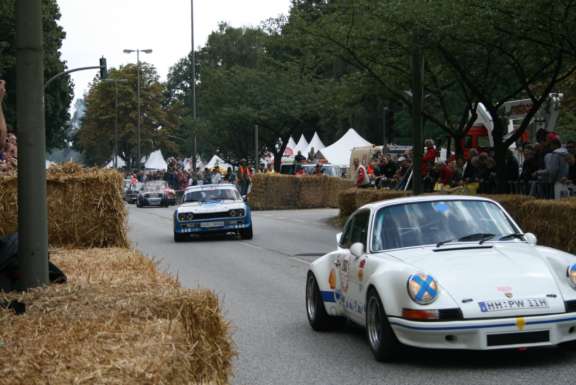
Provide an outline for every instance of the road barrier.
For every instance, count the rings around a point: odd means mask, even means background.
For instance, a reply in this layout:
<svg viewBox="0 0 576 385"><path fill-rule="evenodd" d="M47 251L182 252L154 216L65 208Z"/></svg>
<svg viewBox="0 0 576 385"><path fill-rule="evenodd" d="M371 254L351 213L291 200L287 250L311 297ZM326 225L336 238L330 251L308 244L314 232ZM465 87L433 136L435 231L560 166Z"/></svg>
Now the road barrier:
<svg viewBox="0 0 576 385"><path fill-rule="evenodd" d="M555 200L544 200L524 195L482 195L500 203L510 214L525 232L532 232L537 236L539 244L576 254L576 240L573 229L576 228L576 198L572 197ZM358 208L368 203L409 196L410 192L402 192L391 190L361 189L351 188L341 193L339 197L339 205L340 211L339 222L343 224L349 216Z"/></svg>
<svg viewBox="0 0 576 385"><path fill-rule="evenodd" d="M52 247L126 247L128 243L126 231L126 220L127 214L123 201L122 176L114 170L86 169L72 163L61 165L52 165L47 174L48 223L49 242ZM17 178L13 176L0 178L0 236L12 233L17 231Z"/></svg>

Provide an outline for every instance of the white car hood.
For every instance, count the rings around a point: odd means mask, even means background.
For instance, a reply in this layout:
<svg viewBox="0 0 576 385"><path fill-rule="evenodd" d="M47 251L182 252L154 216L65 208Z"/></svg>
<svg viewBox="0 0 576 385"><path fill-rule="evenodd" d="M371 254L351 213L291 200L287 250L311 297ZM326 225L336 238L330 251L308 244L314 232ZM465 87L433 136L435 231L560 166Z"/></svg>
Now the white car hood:
<svg viewBox="0 0 576 385"><path fill-rule="evenodd" d="M486 244L494 247L462 250L453 250L470 244L445 245L439 248L434 247L405 249L387 253L414 267L415 271L430 274L438 281L443 293L448 293L463 311L465 318L474 317L486 317L534 314L559 313L564 311L563 299L554 274L536 248L528 244L517 242ZM497 314L480 312L479 302L486 301L516 299L539 299L545 298L549 306L545 309L534 309L518 311L502 311Z"/></svg>
<svg viewBox="0 0 576 385"><path fill-rule="evenodd" d="M236 209L245 209L245 203L242 201L209 201L207 202L193 202L181 204L178 208L178 213L202 213L221 212Z"/></svg>

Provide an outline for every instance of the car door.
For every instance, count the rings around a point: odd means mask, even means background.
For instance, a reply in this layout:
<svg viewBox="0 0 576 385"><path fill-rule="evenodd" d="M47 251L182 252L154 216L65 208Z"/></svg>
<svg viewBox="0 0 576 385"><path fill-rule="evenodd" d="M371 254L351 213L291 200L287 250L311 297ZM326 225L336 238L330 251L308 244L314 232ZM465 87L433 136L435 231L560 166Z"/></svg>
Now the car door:
<svg viewBox="0 0 576 385"><path fill-rule="evenodd" d="M363 244L365 250L367 244L368 230L370 215L370 210L366 209L355 213L349 224L350 226L342 236L341 247L339 272L340 286L342 292L344 308L349 317L354 320L360 322L363 316L364 308L364 300L361 295L363 291L363 275L360 280L359 274L362 274L367 260L364 256L359 258L351 254L350 247L354 244L359 242Z"/></svg>

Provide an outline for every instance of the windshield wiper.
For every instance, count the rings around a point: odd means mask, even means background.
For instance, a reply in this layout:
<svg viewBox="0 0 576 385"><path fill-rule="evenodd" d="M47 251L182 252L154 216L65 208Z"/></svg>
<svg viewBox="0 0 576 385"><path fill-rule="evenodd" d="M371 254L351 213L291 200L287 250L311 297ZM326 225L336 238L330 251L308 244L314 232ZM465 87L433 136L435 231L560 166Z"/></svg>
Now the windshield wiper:
<svg viewBox="0 0 576 385"><path fill-rule="evenodd" d="M436 246L437 248L443 245L454 241L453 239L448 239L450 240L441 241L436 244Z"/></svg>
<svg viewBox="0 0 576 385"><path fill-rule="evenodd" d="M500 241L508 240L513 239L515 238L524 240L524 234L522 233L510 233L499 238Z"/></svg>
<svg viewBox="0 0 576 385"><path fill-rule="evenodd" d="M496 234L488 233L474 233L466 236L464 236L458 239L458 241L476 241L476 240L480 241L479 244L483 244L486 241L493 238Z"/></svg>

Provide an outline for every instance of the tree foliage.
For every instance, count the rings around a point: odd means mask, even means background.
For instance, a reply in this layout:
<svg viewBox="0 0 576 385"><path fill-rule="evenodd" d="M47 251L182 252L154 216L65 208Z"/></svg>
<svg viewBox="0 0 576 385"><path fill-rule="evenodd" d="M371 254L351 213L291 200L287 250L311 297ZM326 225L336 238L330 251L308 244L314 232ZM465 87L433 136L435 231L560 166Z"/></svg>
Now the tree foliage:
<svg viewBox="0 0 576 385"><path fill-rule="evenodd" d="M0 4L0 40L10 45L5 49L0 48L0 77L7 81L8 93L5 108L7 123L17 132L18 126L16 120L16 58L15 35L15 0L3 0ZM73 86L69 76L64 76L51 84L45 95L46 127L46 140L48 149L53 148L64 147L67 134L70 115L68 111L73 97ZM61 16L58 5L56 0L42 0L44 48L44 76L46 80L57 74L66 70L66 64L61 58L60 50L65 34L64 29L57 23Z"/></svg>
<svg viewBox="0 0 576 385"><path fill-rule="evenodd" d="M103 164L109 161L112 157L114 146L116 112L118 116L118 155L131 167L137 166L137 129L138 125L137 72L137 65L130 64L110 71L108 80L102 81L97 77L92 84L86 98L86 114L77 135L77 146L85 155L87 161L92 164ZM176 112L177 104L169 104L163 103L166 92L165 85L159 82L159 78L154 67L146 63L141 63L141 153L143 157L160 147L168 155L174 154L176 149L172 138L175 128L179 123L179 116ZM118 110L116 111L115 94L117 86L118 92Z"/></svg>

